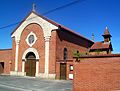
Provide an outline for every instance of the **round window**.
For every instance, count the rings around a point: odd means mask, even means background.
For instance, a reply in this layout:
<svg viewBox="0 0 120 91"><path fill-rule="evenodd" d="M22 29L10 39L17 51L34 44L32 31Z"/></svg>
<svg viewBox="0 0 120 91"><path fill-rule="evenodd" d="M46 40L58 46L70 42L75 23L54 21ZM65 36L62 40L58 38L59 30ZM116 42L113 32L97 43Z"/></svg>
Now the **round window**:
<svg viewBox="0 0 120 91"><path fill-rule="evenodd" d="M30 35L28 38L29 45L30 43L31 45L34 41L35 40L34 35Z"/></svg>

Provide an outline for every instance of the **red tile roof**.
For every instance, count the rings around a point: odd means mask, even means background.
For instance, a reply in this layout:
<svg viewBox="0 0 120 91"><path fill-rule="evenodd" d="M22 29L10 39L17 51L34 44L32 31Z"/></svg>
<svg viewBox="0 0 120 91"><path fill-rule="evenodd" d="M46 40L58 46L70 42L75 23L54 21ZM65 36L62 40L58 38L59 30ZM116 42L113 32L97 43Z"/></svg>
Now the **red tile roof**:
<svg viewBox="0 0 120 91"><path fill-rule="evenodd" d="M90 50L103 49L109 49L110 47L110 43L99 42L95 42L97 43L94 43L90 49Z"/></svg>

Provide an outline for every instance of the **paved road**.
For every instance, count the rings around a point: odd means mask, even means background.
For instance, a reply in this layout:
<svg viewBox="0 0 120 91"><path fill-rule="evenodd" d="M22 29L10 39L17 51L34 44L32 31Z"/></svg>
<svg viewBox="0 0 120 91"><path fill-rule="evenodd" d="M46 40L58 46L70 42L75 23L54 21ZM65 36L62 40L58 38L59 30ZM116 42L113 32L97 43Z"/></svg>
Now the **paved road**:
<svg viewBox="0 0 120 91"><path fill-rule="evenodd" d="M35 78L22 77L6 76L0 76L0 91L73 91L71 90L72 88L72 81L58 80L54 80ZM2 89L4 90L1 90Z"/></svg>
<svg viewBox="0 0 120 91"><path fill-rule="evenodd" d="M3 85L0 84L0 91L23 91L23 89L20 89L16 88Z"/></svg>

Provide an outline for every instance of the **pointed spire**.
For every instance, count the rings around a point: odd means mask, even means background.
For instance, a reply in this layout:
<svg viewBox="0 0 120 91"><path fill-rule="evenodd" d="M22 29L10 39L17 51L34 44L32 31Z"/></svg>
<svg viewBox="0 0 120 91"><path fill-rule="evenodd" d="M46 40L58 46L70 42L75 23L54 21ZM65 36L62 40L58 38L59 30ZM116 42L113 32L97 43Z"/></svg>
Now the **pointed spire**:
<svg viewBox="0 0 120 91"><path fill-rule="evenodd" d="M36 9L35 11L36 7L36 6L33 2L32 7L32 11L34 11L35 13Z"/></svg>
<svg viewBox="0 0 120 91"><path fill-rule="evenodd" d="M106 28L104 32L104 35L110 35L107 25Z"/></svg>
<svg viewBox="0 0 120 91"><path fill-rule="evenodd" d="M109 32L108 27L106 27L103 35L102 35L104 38L104 42L110 42L111 41L111 37L112 37L110 33Z"/></svg>

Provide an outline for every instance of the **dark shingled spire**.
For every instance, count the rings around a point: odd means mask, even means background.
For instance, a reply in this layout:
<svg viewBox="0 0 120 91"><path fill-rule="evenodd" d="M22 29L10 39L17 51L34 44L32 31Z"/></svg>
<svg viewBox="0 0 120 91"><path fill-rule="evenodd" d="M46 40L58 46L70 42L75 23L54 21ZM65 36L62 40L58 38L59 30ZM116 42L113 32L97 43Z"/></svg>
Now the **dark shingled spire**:
<svg viewBox="0 0 120 91"><path fill-rule="evenodd" d="M107 26L104 32L104 35L110 35L109 30L108 32L108 28Z"/></svg>
<svg viewBox="0 0 120 91"><path fill-rule="evenodd" d="M110 42L111 41L111 37L112 37L108 30L107 26L106 28L103 35L102 35L104 38L104 42Z"/></svg>
<svg viewBox="0 0 120 91"><path fill-rule="evenodd" d="M110 34L109 29L108 31L108 27L107 26L104 32L103 36L108 36L112 37Z"/></svg>

